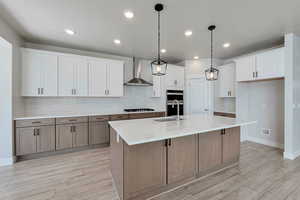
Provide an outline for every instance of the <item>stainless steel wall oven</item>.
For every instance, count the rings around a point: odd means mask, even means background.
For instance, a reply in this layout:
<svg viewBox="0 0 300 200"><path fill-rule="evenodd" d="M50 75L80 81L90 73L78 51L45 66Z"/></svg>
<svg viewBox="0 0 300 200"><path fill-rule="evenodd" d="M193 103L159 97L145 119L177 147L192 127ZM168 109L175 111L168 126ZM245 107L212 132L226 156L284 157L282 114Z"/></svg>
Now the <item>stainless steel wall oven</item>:
<svg viewBox="0 0 300 200"><path fill-rule="evenodd" d="M182 90L167 90L166 107L167 112L167 116L170 116L177 115L177 111L178 101L179 103L179 114L182 115L184 114L184 91Z"/></svg>

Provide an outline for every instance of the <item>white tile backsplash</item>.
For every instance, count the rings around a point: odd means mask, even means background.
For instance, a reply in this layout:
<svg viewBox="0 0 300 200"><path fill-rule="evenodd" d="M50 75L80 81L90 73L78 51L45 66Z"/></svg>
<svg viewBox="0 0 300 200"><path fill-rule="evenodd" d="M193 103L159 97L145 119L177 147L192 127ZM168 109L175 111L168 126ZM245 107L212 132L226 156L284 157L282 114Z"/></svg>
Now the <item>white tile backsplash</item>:
<svg viewBox="0 0 300 200"><path fill-rule="evenodd" d="M125 87L125 96L120 98L99 98L83 97L79 98L69 97L48 97L44 98L36 97L28 97L24 98L25 108L25 116L36 115L43 115L48 114L59 115L73 113L82 113L105 112L117 112L122 110L125 108L131 108L148 107L157 110L161 111L165 110L165 94L160 98L151 98L152 91L152 87L139 87L134 86L130 87Z"/></svg>

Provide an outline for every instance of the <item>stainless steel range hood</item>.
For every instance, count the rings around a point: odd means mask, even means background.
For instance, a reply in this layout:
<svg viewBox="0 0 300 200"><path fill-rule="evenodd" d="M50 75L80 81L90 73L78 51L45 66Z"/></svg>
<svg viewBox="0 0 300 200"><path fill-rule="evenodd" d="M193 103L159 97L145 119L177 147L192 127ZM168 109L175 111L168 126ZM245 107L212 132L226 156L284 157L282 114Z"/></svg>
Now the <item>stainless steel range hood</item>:
<svg viewBox="0 0 300 200"><path fill-rule="evenodd" d="M140 62L136 61L136 59L137 58L133 57L133 78L123 85L130 86L152 86L153 84L149 82L148 82L141 78L141 66Z"/></svg>

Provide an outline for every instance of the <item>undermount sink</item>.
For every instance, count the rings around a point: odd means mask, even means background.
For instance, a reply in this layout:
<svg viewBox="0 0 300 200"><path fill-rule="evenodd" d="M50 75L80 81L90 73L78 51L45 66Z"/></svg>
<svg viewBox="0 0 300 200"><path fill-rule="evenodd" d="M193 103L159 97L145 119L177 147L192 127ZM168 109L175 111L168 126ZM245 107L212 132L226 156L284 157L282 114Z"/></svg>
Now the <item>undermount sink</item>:
<svg viewBox="0 0 300 200"><path fill-rule="evenodd" d="M177 115L176 117L165 117L157 119L156 119L153 121L161 122L176 121L178 121ZM180 117L179 120L184 120L184 118Z"/></svg>

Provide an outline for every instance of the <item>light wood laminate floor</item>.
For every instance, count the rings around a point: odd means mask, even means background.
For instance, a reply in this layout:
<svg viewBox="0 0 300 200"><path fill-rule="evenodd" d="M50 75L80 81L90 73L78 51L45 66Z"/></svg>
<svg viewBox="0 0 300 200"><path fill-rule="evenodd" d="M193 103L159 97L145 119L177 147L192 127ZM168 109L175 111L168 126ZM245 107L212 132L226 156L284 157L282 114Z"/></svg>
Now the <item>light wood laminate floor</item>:
<svg viewBox="0 0 300 200"><path fill-rule="evenodd" d="M21 162L9 167L0 167L0 200L89 200L117 200L118 198L112 184L112 178L110 172L110 165L109 148L96 149L33 160ZM241 157L239 166L224 171L172 191L153 198L153 200L246 200L254 199L275 200L300 200L300 159L293 161L287 161L282 159L282 154L281 150L253 143L247 142L242 144L241 149Z"/></svg>

